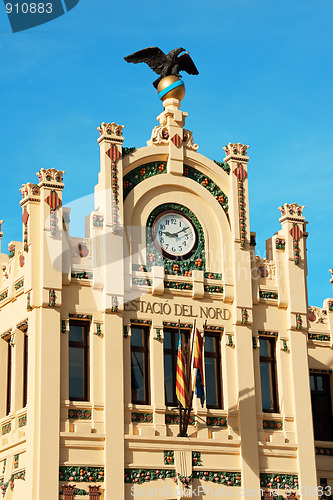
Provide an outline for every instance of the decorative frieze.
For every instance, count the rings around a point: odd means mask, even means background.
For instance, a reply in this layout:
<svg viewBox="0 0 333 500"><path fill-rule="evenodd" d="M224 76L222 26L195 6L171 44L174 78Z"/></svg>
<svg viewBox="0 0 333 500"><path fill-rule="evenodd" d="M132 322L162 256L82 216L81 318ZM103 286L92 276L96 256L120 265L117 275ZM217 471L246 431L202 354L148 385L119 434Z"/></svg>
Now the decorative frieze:
<svg viewBox="0 0 333 500"><path fill-rule="evenodd" d="M296 316L296 328L297 330L301 330L302 329L302 325L303 321L301 316L302 315L298 314Z"/></svg>
<svg viewBox="0 0 333 500"><path fill-rule="evenodd" d="M12 334L12 329L10 329L8 330L2 334L1 335L1 339L6 340L8 340Z"/></svg>
<svg viewBox="0 0 333 500"><path fill-rule="evenodd" d="M144 469L140 468L134 469L130 469L126 468L124 472L124 479L126 483L135 483L139 484L159 479L176 478L176 471L168 469Z"/></svg>
<svg viewBox="0 0 333 500"><path fill-rule="evenodd" d="M193 288L193 284L191 283L182 282L164 281L164 287L167 289L187 290L192 290Z"/></svg>
<svg viewBox="0 0 333 500"><path fill-rule="evenodd" d="M165 174L167 171L166 165L167 165L166 161L159 161L157 162L151 162L137 167L132 170L124 176L123 183L123 194L124 200L132 190L132 189L145 180L156 175Z"/></svg>
<svg viewBox="0 0 333 500"><path fill-rule="evenodd" d="M222 286L210 285L204 285L204 291L208 293L223 293L223 288Z"/></svg>
<svg viewBox="0 0 333 500"><path fill-rule="evenodd" d="M297 266L299 264L300 256L299 240L303 235L303 233L297 224L294 223L293 226L290 231L293 240L294 256L294 261Z"/></svg>
<svg viewBox="0 0 333 500"><path fill-rule="evenodd" d="M204 330L207 331L217 331L222 332L224 331L224 327L222 326L206 325L205 324Z"/></svg>
<svg viewBox="0 0 333 500"><path fill-rule="evenodd" d="M227 486L241 486L241 472L217 471L204 471L198 470L200 471L193 471L192 476L193 479L199 479L212 482L216 484L221 484Z"/></svg>
<svg viewBox="0 0 333 500"><path fill-rule="evenodd" d="M226 417L208 416L206 418L206 424L207 426L222 427L227 427L227 419Z"/></svg>
<svg viewBox="0 0 333 500"><path fill-rule="evenodd" d="M283 421L275 420L263 420L263 427L264 429L275 430L282 430L283 428Z"/></svg>
<svg viewBox="0 0 333 500"><path fill-rule="evenodd" d="M69 409L68 412L68 418L70 419L87 420L91 420L92 416L92 411L90 410L82 409Z"/></svg>
<svg viewBox="0 0 333 500"><path fill-rule="evenodd" d="M228 334L227 337L227 346L230 347L234 347L233 336L232 334Z"/></svg>
<svg viewBox="0 0 333 500"><path fill-rule="evenodd" d="M309 369L310 373L317 373L328 374L332 374L333 371L330 369L317 369L311 368Z"/></svg>
<svg viewBox="0 0 333 500"><path fill-rule="evenodd" d="M130 323L135 325L135 324L144 325L151 325L152 323L152 321L150 320L134 319L130 319Z"/></svg>
<svg viewBox="0 0 333 500"><path fill-rule="evenodd" d="M174 451L164 451L164 465L174 465Z"/></svg>
<svg viewBox="0 0 333 500"><path fill-rule="evenodd" d="M269 291L260 290L259 293L259 297L262 299L270 299L277 300L278 298L278 294L277 292Z"/></svg>
<svg viewBox="0 0 333 500"><path fill-rule="evenodd" d="M91 272L81 271L75 272L77 271L72 271L71 273L71 277L74 278L84 280L92 280L93 278L93 273Z"/></svg>
<svg viewBox="0 0 333 500"><path fill-rule="evenodd" d="M14 287L16 291L23 287L24 285L24 278L22 278L14 284Z"/></svg>
<svg viewBox="0 0 333 500"><path fill-rule="evenodd" d="M204 278L207 279L222 280L222 274L218 273L205 272L204 274Z"/></svg>
<svg viewBox="0 0 333 500"><path fill-rule="evenodd" d="M143 272L147 272L147 268L143 265L139 264L133 264L132 266L132 270L135 271Z"/></svg>
<svg viewBox="0 0 333 500"><path fill-rule="evenodd" d="M316 455L329 456L333 456L333 448L323 447L315 447L315 453Z"/></svg>
<svg viewBox="0 0 333 500"><path fill-rule="evenodd" d="M111 188L113 196L112 197L112 229L116 231L120 224L119 207L119 193L118 170L115 161L111 161ZM121 154L117 151L119 155Z"/></svg>
<svg viewBox="0 0 333 500"><path fill-rule="evenodd" d="M172 413L174 414L165 414L165 424L170 425L178 425L179 423L179 414L178 414ZM189 425L195 425L195 417L190 416L189 419Z"/></svg>
<svg viewBox="0 0 333 500"><path fill-rule="evenodd" d="M8 296L8 290L3 291L5 292L0 293L0 301L5 300Z"/></svg>
<svg viewBox="0 0 333 500"><path fill-rule="evenodd" d="M151 279L139 278L132 278L132 284L136 286L143 287L151 287L152 285L152 281Z"/></svg>
<svg viewBox="0 0 333 500"><path fill-rule="evenodd" d="M139 412L141 413L133 412L132 411L131 418L132 422L135 423L152 423L153 421L153 414L151 413L147 413Z"/></svg>
<svg viewBox="0 0 333 500"><path fill-rule="evenodd" d="M210 192L222 207L226 214L228 214L228 198L225 194L220 188L211 178L200 172L194 168L184 164L183 176L187 177L193 180L201 185Z"/></svg>
<svg viewBox="0 0 333 500"><path fill-rule="evenodd" d="M31 292L28 292L27 296L27 300L26 307L27 311L30 311L32 309L31 304Z"/></svg>
<svg viewBox="0 0 333 500"><path fill-rule="evenodd" d="M28 252L28 224L29 214L25 206L23 212L22 217L22 221L24 228L23 232L24 238L24 251Z"/></svg>
<svg viewBox="0 0 333 500"><path fill-rule="evenodd" d="M18 423L18 427L21 428L25 426L26 426L27 422L27 416L26 414L24 415L20 417L19 416Z"/></svg>
<svg viewBox="0 0 333 500"><path fill-rule="evenodd" d="M156 340L161 341L162 341L161 330L162 329L158 328L156 330Z"/></svg>
<svg viewBox="0 0 333 500"><path fill-rule="evenodd" d="M272 488L276 489L279 488L281 489L287 486L292 489L296 489L298 486L298 476L290 474L268 473L260 473L260 486L263 487Z"/></svg>
<svg viewBox="0 0 333 500"><path fill-rule="evenodd" d="M4 435L11 432L11 422L8 423L2 426L2 435Z"/></svg>
<svg viewBox="0 0 333 500"><path fill-rule="evenodd" d="M94 333L95 335L100 337L102 334L101 327L101 323L97 323L96 326L96 331Z"/></svg>
<svg viewBox="0 0 333 500"><path fill-rule="evenodd" d="M248 323L248 313L247 309L243 308L242 311L242 323L243 325L247 325Z"/></svg>
<svg viewBox="0 0 333 500"><path fill-rule="evenodd" d="M282 346L281 349L283 352L289 352L287 341L286 339L281 339Z"/></svg>
<svg viewBox="0 0 333 500"><path fill-rule="evenodd" d="M278 332L270 331L258 331L258 335L263 336L272 336L276 337L278 336Z"/></svg>
<svg viewBox="0 0 333 500"><path fill-rule="evenodd" d="M3 462L2 474L4 474L6 469L7 459L5 458Z"/></svg>
<svg viewBox="0 0 333 500"><path fill-rule="evenodd" d="M311 340L325 342L330 342L331 338L329 335L320 334L308 333L308 339Z"/></svg>
<svg viewBox="0 0 333 500"><path fill-rule="evenodd" d="M192 328L193 326L192 324L186 323L181 323L169 322L163 321L163 326L175 328L181 327L179 328Z"/></svg>
<svg viewBox="0 0 333 500"><path fill-rule="evenodd" d="M18 454L14 455L14 457L13 468L16 469L19 467L19 454Z"/></svg>
<svg viewBox="0 0 333 500"><path fill-rule="evenodd" d="M75 319L86 320L90 320L92 319L92 315L86 314L71 314L70 312L69 317L71 319Z"/></svg>
<svg viewBox="0 0 333 500"><path fill-rule="evenodd" d="M96 467L74 466L59 466L59 481L69 481L92 482L104 482L104 467Z"/></svg>

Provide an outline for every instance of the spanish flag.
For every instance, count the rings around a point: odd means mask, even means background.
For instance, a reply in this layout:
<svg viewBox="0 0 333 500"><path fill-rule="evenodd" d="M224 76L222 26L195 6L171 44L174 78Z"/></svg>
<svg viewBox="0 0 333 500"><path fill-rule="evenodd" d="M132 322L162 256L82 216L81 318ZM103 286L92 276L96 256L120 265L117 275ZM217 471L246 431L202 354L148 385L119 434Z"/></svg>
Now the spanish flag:
<svg viewBox="0 0 333 500"><path fill-rule="evenodd" d="M176 386L176 396L180 404L186 409L188 405L188 394L186 377L185 368L185 363L184 356L181 343L181 333L179 332L178 354L177 359L177 363Z"/></svg>
<svg viewBox="0 0 333 500"><path fill-rule="evenodd" d="M202 356L203 348L203 338L196 328L194 349L193 366L196 371L195 375L193 379L193 391L195 387L196 396L201 400L202 407L205 400L204 378L203 371L203 360Z"/></svg>

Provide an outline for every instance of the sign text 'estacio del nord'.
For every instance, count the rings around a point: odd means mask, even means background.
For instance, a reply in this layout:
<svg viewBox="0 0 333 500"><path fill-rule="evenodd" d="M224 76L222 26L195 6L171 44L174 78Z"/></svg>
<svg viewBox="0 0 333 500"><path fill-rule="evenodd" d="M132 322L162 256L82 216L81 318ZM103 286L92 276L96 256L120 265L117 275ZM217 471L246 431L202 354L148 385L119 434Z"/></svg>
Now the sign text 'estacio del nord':
<svg viewBox="0 0 333 500"><path fill-rule="evenodd" d="M169 303L168 301L154 302L136 299L128 302L124 304L124 310L128 312L137 312L153 314L160 314L166 316L172 315L184 317L206 319L213 319L230 320L230 312L227 308L211 307L190 304L192 305L173 303Z"/></svg>

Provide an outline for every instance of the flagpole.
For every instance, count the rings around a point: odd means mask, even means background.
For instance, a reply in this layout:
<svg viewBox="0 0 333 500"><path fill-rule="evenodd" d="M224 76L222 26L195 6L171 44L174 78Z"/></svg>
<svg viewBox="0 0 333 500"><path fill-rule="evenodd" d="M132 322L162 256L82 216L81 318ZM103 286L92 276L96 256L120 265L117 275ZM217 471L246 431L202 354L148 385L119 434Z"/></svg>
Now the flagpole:
<svg viewBox="0 0 333 500"><path fill-rule="evenodd" d="M193 390L193 386L191 383L191 398L189 399L189 403L188 405L189 411L187 425L188 427L188 423L190 416L190 411L192 407L194 391ZM207 324L207 318L203 326L203 337L204 335ZM196 334L196 330L195 332L193 338ZM192 349L193 351L193 347L192 345ZM187 430L187 427L186 428Z"/></svg>
<svg viewBox="0 0 333 500"><path fill-rule="evenodd" d="M183 422L182 407L180 401L178 401L179 405L179 432L178 436L180 437L183 436ZM177 346L179 343L179 339L181 338L180 323L180 318L178 321L178 342Z"/></svg>
<svg viewBox="0 0 333 500"><path fill-rule="evenodd" d="M189 422L190 414L192 407L193 393L192 382L191 384L192 355L194 346L196 327L196 320L194 320L194 324L192 332L192 337L188 343L187 356L187 373L188 397L188 403L187 407L184 412L184 428L183 430L185 435L187 435L187 430ZM191 390L191 396L189 395Z"/></svg>

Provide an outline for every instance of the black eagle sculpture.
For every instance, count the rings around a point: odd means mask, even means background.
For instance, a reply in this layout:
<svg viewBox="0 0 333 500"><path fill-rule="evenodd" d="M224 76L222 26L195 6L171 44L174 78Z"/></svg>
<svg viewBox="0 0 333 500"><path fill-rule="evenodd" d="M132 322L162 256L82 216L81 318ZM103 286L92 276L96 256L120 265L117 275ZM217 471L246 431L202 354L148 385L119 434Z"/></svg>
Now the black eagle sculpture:
<svg viewBox="0 0 333 500"><path fill-rule="evenodd" d="M124 58L126 62L135 64L143 62L147 64L152 70L160 76L158 79L153 82L154 87L157 88L158 84L162 78L171 75L176 76L180 78L179 71L185 71L189 74L194 75L198 75L199 73L193 61L188 52L180 54L186 50L183 48L178 48L171 51L167 54L157 47L147 47L125 57Z"/></svg>

